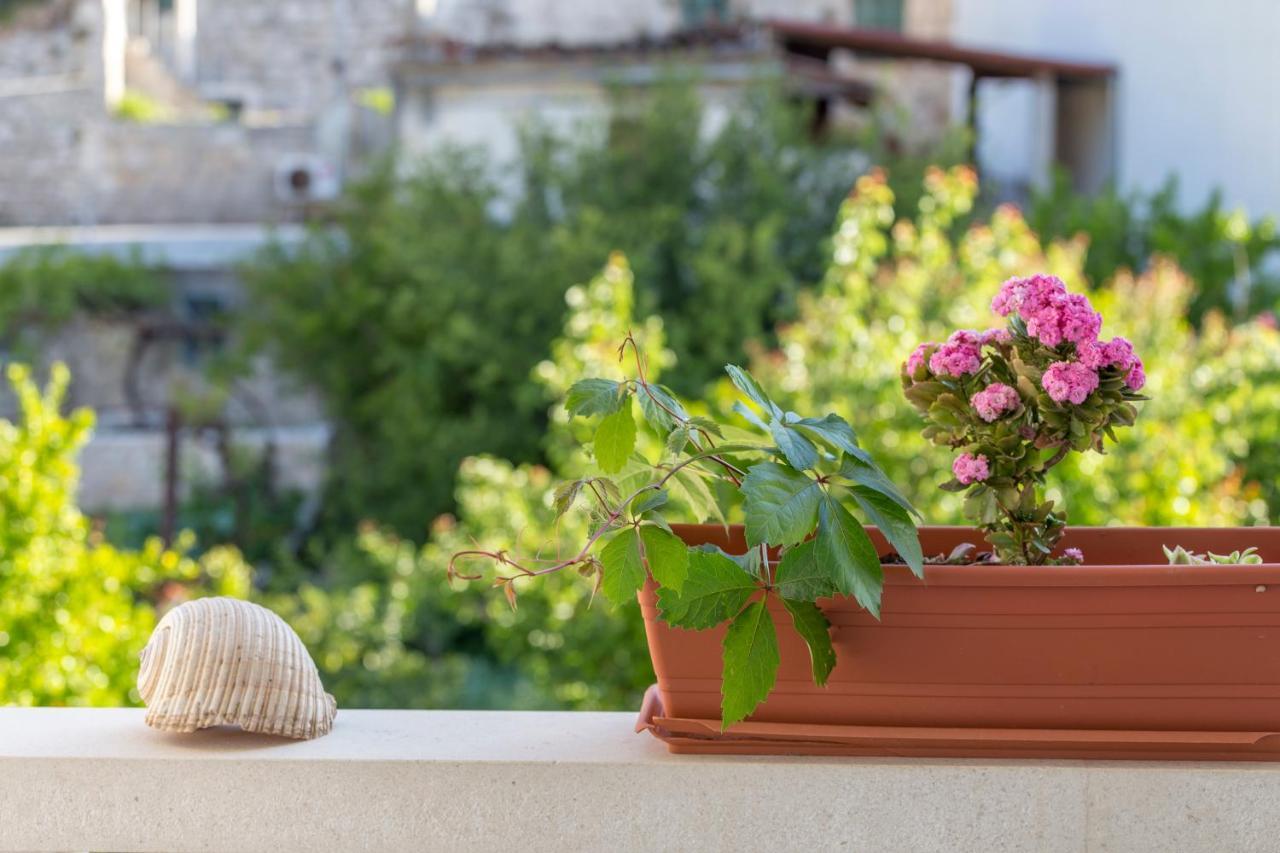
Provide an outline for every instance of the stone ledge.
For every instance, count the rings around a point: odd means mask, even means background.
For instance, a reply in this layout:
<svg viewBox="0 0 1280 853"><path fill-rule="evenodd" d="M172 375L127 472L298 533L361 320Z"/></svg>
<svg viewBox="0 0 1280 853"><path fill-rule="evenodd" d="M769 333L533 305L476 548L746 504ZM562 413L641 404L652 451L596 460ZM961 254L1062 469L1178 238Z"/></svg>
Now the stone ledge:
<svg viewBox="0 0 1280 853"><path fill-rule="evenodd" d="M1271 850L1280 831L1280 765L717 757L668 755L657 740L633 733L633 715L622 713L340 711L334 734L313 742L292 742L216 729L182 737L149 730L136 709L0 709L0 850L108 849L125 851L272 850L823 850L838 847L884 851Z"/></svg>

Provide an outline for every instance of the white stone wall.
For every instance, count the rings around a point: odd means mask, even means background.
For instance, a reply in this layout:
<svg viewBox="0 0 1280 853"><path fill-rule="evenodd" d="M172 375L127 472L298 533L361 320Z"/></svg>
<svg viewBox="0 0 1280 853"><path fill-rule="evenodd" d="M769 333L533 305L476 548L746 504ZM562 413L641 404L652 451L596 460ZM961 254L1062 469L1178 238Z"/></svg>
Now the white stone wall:
<svg viewBox="0 0 1280 853"><path fill-rule="evenodd" d="M1280 32L1280 4L1270 0L1239 0L1221 5L1193 0L1078 0L1069 4L1052 0L955 0L954 38L1001 49L1112 63L1120 67L1115 86L1117 180L1124 190L1158 188L1170 174L1178 174L1183 205L1191 209L1203 204L1214 187L1222 188L1227 205L1240 205L1255 216L1280 212L1280 53L1274 47ZM985 85L980 110L980 161L989 173L1014 182L1029 180L1034 169L1036 96L1032 83Z"/></svg>
<svg viewBox="0 0 1280 853"><path fill-rule="evenodd" d="M398 42L410 33L416 16L409 0L200 0L197 15L196 74L199 89L239 93L253 108L281 110L293 116L314 117L342 95L343 88L359 89L389 86L389 66Z"/></svg>

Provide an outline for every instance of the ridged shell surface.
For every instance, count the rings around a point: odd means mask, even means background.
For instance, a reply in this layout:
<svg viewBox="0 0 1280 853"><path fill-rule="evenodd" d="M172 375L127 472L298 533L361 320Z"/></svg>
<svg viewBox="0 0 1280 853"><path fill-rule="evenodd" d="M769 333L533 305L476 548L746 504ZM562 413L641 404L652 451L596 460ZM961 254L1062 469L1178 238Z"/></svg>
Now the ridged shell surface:
<svg viewBox="0 0 1280 853"><path fill-rule="evenodd" d="M324 691L315 665L295 631L276 614L254 603L223 597L197 599L175 607L161 619L142 653L138 684L141 697L147 706L146 724L165 731L187 732L218 725L236 725L247 731L304 739L320 737L330 732L336 713L336 700Z"/></svg>

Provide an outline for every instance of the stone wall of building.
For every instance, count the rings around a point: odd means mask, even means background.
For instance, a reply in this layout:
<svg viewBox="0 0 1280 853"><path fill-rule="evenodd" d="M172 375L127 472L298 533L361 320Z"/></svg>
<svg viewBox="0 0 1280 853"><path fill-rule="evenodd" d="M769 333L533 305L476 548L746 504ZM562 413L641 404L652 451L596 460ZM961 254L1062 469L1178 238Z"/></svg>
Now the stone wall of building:
<svg viewBox="0 0 1280 853"><path fill-rule="evenodd" d="M411 0L199 0L196 60L198 87L203 91L233 94L244 99L250 108L280 110L290 115L312 117L322 112L347 90L387 87L390 80L389 67L399 41L411 30L417 16Z"/></svg>

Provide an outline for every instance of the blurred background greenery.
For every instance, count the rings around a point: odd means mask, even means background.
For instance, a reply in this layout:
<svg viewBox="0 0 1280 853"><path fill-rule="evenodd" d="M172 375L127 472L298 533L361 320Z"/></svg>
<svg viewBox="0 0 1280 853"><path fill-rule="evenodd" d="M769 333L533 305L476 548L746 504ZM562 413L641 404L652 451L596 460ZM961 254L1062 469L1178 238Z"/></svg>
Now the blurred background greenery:
<svg viewBox="0 0 1280 853"><path fill-rule="evenodd" d="M88 519L75 507L76 452L93 424L91 412L60 413L66 372L55 370L43 391L20 366L8 373L21 414L0 433L0 704L134 703L137 654L160 610L187 597L218 593L251 597L279 611L306 641L340 706L386 707L633 708L652 677L637 609L594 602L586 579L559 575L522 588L517 611L481 583L449 585L447 555L462 546L566 548L584 533L580 519L553 520L550 489L584 465L557 398L580 375L618 373L615 346L632 329L669 385L725 416L732 392L716 377L725 361L740 361L798 410L834 410L846 416L931 523L960 522L956 497L936 490L949 462L918 436L919 424L900 396L897 366L914 345L956 327L986 327L990 297L1008 276L1046 269L1092 295L1107 319L1105 333L1129 335L1146 361L1151 394L1137 425L1108 455L1077 457L1054 473L1074 524L1269 525L1280 510L1280 339L1272 312L1280 295L1274 222L1250 220L1212 200L1197 214L1178 213L1175 183L1153 197L1075 197L1061 180L1021 210L987 200L954 139L922 152L877 145L874 127L860 139L811 139L806 120L770 89L756 91L713 135L700 134L700 103L688 87L672 83L645 99L617 100L608 123L571 137L528 127L519 165L498 169L478 151L446 151L410 174L387 165L358 183L298 248L272 247L244 272L251 296L243 313L228 320L237 348L210 369L210 380L227 381L262 353L319 394L334 429L327 488L313 507L254 476L239 478L238 494L196 493L179 518L190 531L167 549L154 537L154 516ZM12 355L31 324L148 303L156 290L146 266L48 255L22 257L0 268L0 324ZM251 518L228 524L228 501Z"/></svg>

